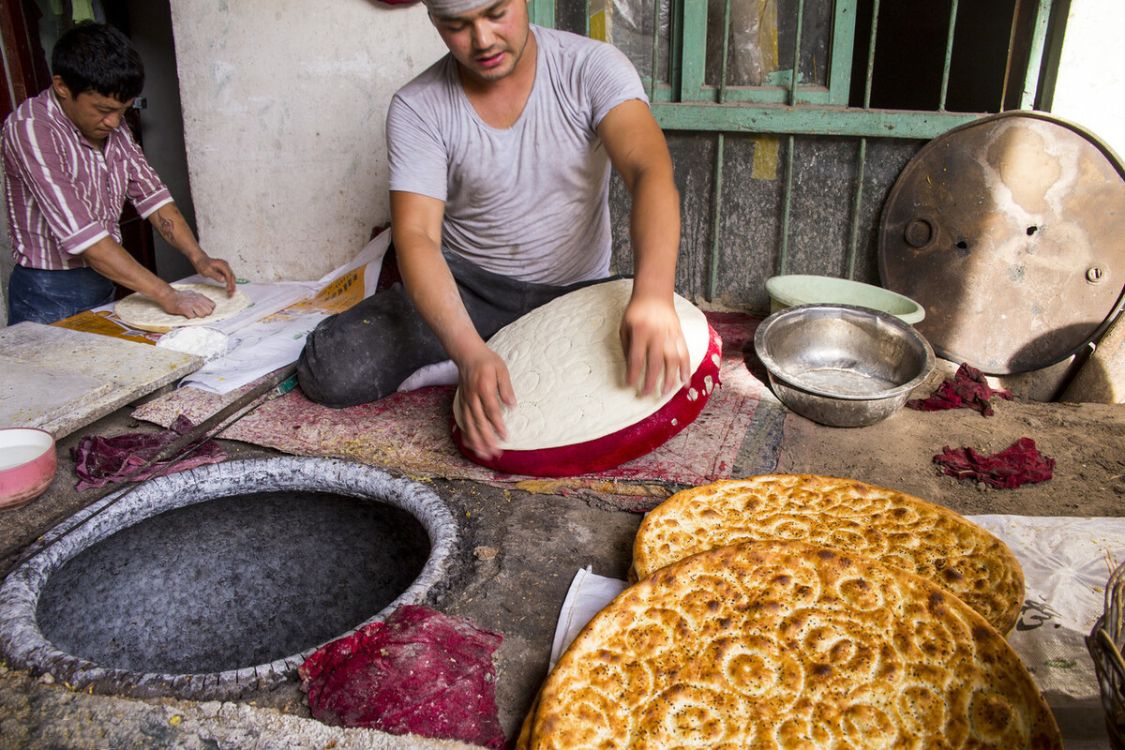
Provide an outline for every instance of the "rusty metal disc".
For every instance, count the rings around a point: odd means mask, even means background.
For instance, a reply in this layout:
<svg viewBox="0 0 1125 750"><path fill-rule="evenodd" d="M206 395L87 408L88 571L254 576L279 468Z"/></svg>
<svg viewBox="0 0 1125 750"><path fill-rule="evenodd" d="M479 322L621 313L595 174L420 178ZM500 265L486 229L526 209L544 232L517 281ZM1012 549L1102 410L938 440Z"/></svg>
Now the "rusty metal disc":
<svg viewBox="0 0 1125 750"><path fill-rule="evenodd" d="M883 285L922 303L927 315L917 326L939 355L955 362L966 362L992 375L1032 371L1059 362L1077 352L1102 331L1121 303L1125 264L1125 168L1113 152L1090 133L1073 124L1038 112L1005 112L955 128L927 143L907 165L891 190L883 209L877 254Z"/></svg>

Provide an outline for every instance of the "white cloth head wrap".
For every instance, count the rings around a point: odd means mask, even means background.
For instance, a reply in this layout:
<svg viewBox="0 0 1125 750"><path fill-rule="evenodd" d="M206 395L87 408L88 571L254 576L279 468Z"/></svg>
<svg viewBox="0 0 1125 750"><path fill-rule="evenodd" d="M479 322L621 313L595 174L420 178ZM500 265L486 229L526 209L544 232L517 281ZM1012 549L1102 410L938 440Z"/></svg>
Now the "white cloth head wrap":
<svg viewBox="0 0 1125 750"><path fill-rule="evenodd" d="M452 17L464 14L495 2L495 0L422 0L432 16L439 17Z"/></svg>

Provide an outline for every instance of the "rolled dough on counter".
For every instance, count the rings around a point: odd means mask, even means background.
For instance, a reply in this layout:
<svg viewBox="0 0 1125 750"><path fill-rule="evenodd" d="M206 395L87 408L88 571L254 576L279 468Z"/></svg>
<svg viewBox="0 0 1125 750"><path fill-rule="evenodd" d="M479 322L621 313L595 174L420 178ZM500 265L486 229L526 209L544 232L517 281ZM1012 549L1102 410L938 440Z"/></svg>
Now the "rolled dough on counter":
<svg viewBox="0 0 1125 750"><path fill-rule="evenodd" d="M115 306L115 314L125 324L136 329L159 333L165 333L175 328L213 324L232 317L251 305L251 299L243 292L237 289L233 296L228 297L225 288L214 284L198 283L171 284L175 290L195 292L207 297L215 303L214 309L208 316L189 318L164 312L155 301L139 293L134 293L118 301Z"/></svg>

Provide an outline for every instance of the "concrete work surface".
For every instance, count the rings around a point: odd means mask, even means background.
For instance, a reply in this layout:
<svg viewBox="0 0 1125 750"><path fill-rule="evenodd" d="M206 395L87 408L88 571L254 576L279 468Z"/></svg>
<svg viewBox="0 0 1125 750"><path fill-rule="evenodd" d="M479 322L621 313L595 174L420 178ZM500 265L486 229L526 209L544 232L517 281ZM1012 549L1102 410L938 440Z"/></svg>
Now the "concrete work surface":
<svg viewBox="0 0 1125 750"><path fill-rule="evenodd" d="M200 357L118 338L36 323L25 322L0 328L0 362L4 375L0 388L0 425L34 427L51 432L57 438L71 434L94 421L196 370L203 361Z"/></svg>
<svg viewBox="0 0 1125 750"><path fill-rule="evenodd" d="M995 415L987 418L967 409L928 413L905 410L872 427L849 429L824 428L791 413L786 416L778 471L844 476L902 490L967 514L1002 513L1025 515L1125 516L1125 406L994 401ZM428 605L504 635L496 655L498 716L509 738L513 738L545 673L559 609L575 572L588 565L599 575L625 579L640 514L619 510L595 496L536 495L472 482L436 480L425 483L445 500L460 525L460 540L449 584L436 590ZM48 675L30 674L3 664L0 668L0 748L431 748L468 746L413 737L394 737L374 731L329 727L311 718L296 680L231 701L189 701L170 697L138 699L75 690ZM107 435L156 429L120 410L59 442L59 474L48 492L28 505L0 514L0 572L10 572L24 549L40 535L97 498L98 490L77 492L69 449L85 434ZM1003 491L940 475L931 460L945 446L969 446L990 454L1006 447L1020 437L1033 437L1041 452L1057 460L1053 480ZM224 440L232 459L272 456L275 452Z"/></svg>

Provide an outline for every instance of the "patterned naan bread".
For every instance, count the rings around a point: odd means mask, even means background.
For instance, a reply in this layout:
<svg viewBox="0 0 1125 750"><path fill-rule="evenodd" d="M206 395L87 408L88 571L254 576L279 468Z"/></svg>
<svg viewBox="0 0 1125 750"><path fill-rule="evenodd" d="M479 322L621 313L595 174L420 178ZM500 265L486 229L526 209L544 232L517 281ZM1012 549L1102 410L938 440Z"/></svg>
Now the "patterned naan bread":
<svg viewBox="0 0 1125 750"><path fill-rule="evenodd" d="M590 748L833 749L920 750L924 748L1061 749L1058 727L1027 669L1002 636L966 604L925 579L868 559L790 540L727 546L681 560L628 588L588 623L545 681L520 738L520 747L535 750Z"/></svg>
<svg viewBox="0 0 1125 750"><path fill-rule="evenodd" d="M649 513L641 524L634 543L633 572L642 579L661 567L698 552L738 542L777 539L797 539L869 557L930 579L966 602L1003 634L1014 625L1023 602L1024 578L1018 560L1001 540L956 513L913 496L854 480L811 475L763 475L741 480L726 480L678 492Z"/></svg>

